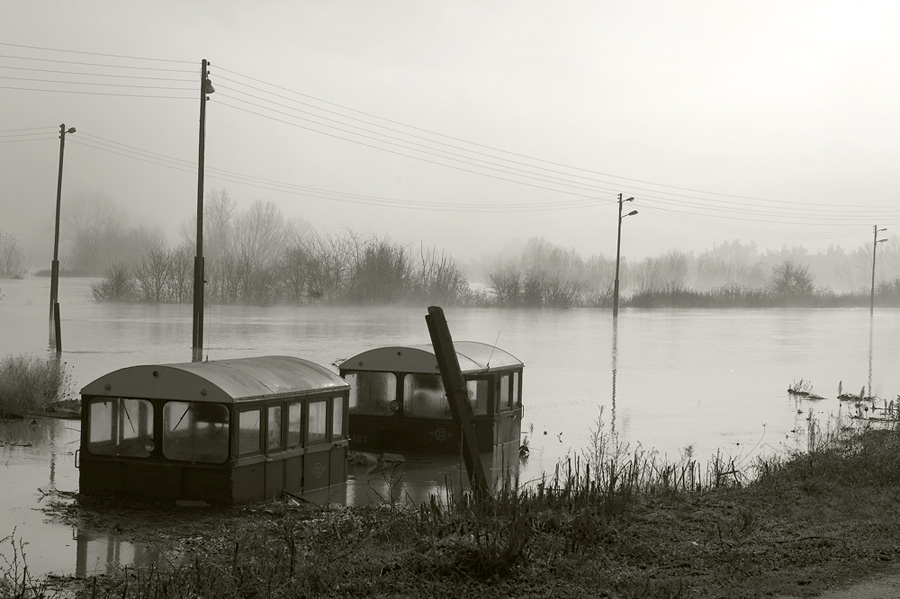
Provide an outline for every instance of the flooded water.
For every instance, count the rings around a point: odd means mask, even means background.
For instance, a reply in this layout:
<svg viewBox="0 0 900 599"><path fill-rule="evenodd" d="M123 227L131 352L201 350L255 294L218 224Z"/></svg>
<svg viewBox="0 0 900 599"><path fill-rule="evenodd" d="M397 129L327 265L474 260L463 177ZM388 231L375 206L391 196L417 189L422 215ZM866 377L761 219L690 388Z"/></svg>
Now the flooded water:
<svg viewBox="0 0 900 599"><path fill-rule="evenodd" d="M605 424L627 441L675 459L688 447L701 461L718 451L747 460L761 453L782 452L803 445L809 409L822 416L850 407L837 401L838 384L855 394L863 386L869 394L891 401L900 393L900 311L878 310L871 322L867 309L815 310L622 310L615 328L609 311L581 310L554 311L446 308L446 316L454 339L495 343L525 362L523 432L529 433L530 457L521 464L521 480L536 479L562 458L585 448L602 407ZM47 488L76 491L79 484L73 456L79 440L77 421L30 421L0 425L0 457L4 470L0 493L5 511L0 518L0 538L13 532L27 541L29 568L39 572L88 572L113 560L121 563L152 556L152 549L46 522L37 505ZM267 354L288 354L327 365L374 346L428 343L426 308L358 308L209 306L206 312L204 355L211 360ZM89 279L62 279L60 289L63 357L80 387L113 370L137 364L191 361L191 306L108 305L92 302ZM0 281L0 355L48 355L49 279ZM388 472L356 472L339 499L351 502L384 501L393 483ZM409 467L409 481L425 490L439 488L452 468ZM786 388L801 377L826 399L810 403L787 396Z"/></svg>

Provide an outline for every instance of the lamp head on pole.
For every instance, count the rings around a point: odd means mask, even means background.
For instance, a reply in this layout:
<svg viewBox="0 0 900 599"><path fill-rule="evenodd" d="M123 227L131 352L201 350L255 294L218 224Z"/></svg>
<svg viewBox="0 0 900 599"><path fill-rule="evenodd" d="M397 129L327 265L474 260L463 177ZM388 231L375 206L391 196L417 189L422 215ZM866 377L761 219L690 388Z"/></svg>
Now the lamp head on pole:
<svg viewBox="0 0 900 599"><path fill-rule="evenodd" d="M215 88L214 87L209 79L205 80L204 92L207 94L211 94L215 92Z"/></svg>
<svg viewBox="0 0 900 599"><path fill-rule="evenodd" d="M70 127L69 129L65 131L66 133L71 134L76 132L76 128L74 127Z"/></svg>
<svg viewBox="0 0 900 599"><path fill-rule="evenodd" d="M630 197L624 200L623 201L623 202L627 202L634 201L634 197Z"/></svg>

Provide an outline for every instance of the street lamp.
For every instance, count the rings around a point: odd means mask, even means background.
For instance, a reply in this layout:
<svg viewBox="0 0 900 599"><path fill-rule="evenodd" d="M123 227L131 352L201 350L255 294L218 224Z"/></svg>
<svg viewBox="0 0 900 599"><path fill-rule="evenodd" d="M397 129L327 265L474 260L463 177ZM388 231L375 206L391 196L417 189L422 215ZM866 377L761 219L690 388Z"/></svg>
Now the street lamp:
<svg viewBox="0 0 900 599"><path fill-rule="evenodd" d="M874 313L875 283L875 268L876 262L877 244L883 242L887 241L887 239L878 239L878 233L887 230L886 228L879 229L876 224L873 228L874 235L873 236L873 253L872 274L871 285L870 308L870 318Z"/></svg>
<svg viewBox="0 0 900 599"><path fill-rule="evenodd" d="M49 316L50 324L50 343L52 347L57 345L54 326L55 318L54 312L58 297L58 288L59 266L58 257L61 199L61 191L63 171L65 136L76 132L74 127L66 128L64 124L60 124L60 138L57 195L56 200L55 231L53 257L51 268L51 282Z"/></svg>
<svg viewBox="0 0 900 599"><path fill-rule="evenodd" d="M623 200L623 194L618 193L618 218L617 241L616 265L614 287L614 296L613 317L617 319L618 313L619 291L620 248L621 238L621 225L622 221L625 217L638 214L638 210L634 210L622 216L622 207L624 202L630 202L634 200L632 196Z"/></svg>

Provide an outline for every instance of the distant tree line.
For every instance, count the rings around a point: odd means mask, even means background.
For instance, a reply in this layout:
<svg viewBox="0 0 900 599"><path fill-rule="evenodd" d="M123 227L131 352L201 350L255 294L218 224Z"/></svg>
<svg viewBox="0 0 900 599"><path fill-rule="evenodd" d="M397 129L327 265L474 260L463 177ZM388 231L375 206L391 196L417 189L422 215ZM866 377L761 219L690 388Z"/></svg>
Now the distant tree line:
<svg viewBox="0 0 900 599"><path fill-rule="evenodd" d="M616 267L614 258L600 255L585 257L540 238L530 239L518 253L491 262L471 279L448 253L420 242L417 248L372 234L363 235L347 230L337 234L315 231L304 221L288 221L274 203L259 201L241 210L224 189L208 193L204 215L205 296L209 302L229 304L388 303L432 303L532 307L611 307ZM800 246L762 252L755 244L732 241L697 253L674 250L635 262L624 257L620 263L620 305L639 307L705 307L852 306L868 304L872 258L870 243L848 252L836 245L812 255ZM181 244L169 246L161 230L126 225L124 216L106 195L75 197L66 223L70 250L63 271L104 276L93 288L98 301L122 301L188 303L192 297L196 223L184 223ZM878 302L883 305L900 305L900 241L893 239L879 246L876 277ZM4 260L4 238L0 236L0 267L15 260Z"/></svg>
<svg viewBox="0 0 900 599"><path fill-rule="evenodd" d="M872 250L867 254L864 247L849 254L831 246L826 253L808 257L804 248L784 248L778 252L758 253L754 244L734 242L715 247L698 255L673 250L659 256L646 258L634 264L624 259L620 264L620 306L651 308L666 307L770 307L793 306L828 307L869 305ZM488 268L487 279L492 301L503 306L606 307L612 305L615 274L615 260L595 256L585 260L573 252L556 247L541 238L528 241L519 256L499 262ZM900 306L900 244L894 242L879 252L879 281L875 294L880 305ZM817 286L812 265L827 266L832 279L861 283L852 290L835 291L831 286ZM886 274L894 277L884 282Z"/></svg>
<svg viewBox="0 0 900 599"><path fill-rule="evenodd" d="M210 302L228 304L384 303L435 302L458 304L471 301L474 295L461 269L447 253L421 245L415 249L384 238L346 231L339 235L317 233L304 223L289 223L275 205L258 201L242 212L224 190L210 194L206 203L204 217L205 297ZM97 301L190 302L193 294L194 228L185 225L184 234L188 240L174 248L152 243L139 258L110 264L104 279L92 286Z"/></svg>

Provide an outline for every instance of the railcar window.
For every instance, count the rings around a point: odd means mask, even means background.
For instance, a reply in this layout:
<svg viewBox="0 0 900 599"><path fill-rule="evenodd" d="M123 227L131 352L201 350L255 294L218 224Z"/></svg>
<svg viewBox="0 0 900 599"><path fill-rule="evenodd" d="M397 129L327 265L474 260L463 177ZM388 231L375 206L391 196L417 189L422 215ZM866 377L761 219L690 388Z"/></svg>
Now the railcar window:
<svg viewBox="0 0 900 599"><path fill-rule="evenodd" d="M300 446L302 443L302 402L295 402L288 405L288 420L287 443L287 447L291 448Z"/></svg>
<svg viewBox="0 0 900 599"><path fill-rule="evenodd" d="M239 454L243 455L260 452L261 426L260 428L261 414L261 409L255 409L239 412Z"/></svg>
<svg viewBox="0 0 900 599"><path fill-rule="evenodd" d="M350 386L349 411L356 414L379 415L392 415L396 410L396 388L397 382L396 377L393 373L371 372L348 372L344 377Z"/></svg>
<svg viewBox="0 0 900 599"><path fill-rule="evenodd" d="M327 403L324 401L315 401L309 403L308 444L319 443L326 441L327 429Z"/></svg>
<svg viewBox="0 0 900 599"><path fill-rule="evenodd" d="M339 396L332 399L333 408L332 415L332 440L340 439L344 437L343 416L343 397Z"/></svg>
<svg viewBox="0 0 900 599"><path fill-rule="evenodd" d="M520 377L521 373L518 371L512 372L512 402L515 407L521 407L520 382Z"/></svg>
<svg viewBox="0 0 900 599"><path fill-rule="evenodd" d="M440 378L432 374L406 374L404 378L404 414L411 417L426 418L447 418L451 417L450 407Z"/></svg>
<svg viewBox="0 0 900 599"><path fill-rule="evenodd" d="M196 462L219 463L223 462L228 458L229 446L229 412L227 407L223 404L170 401L165 404L163 410L163 456L170 460Z"/></svg>
<svg viewBox="0 0 900 599"><path fill-rule="evenodd" d="M498 405L501 410L509 410L512 406L512 398L510 394L510 376L507 374L500 376L500 389L498 399Z"/></svg>
<svg viewBox="0 0 900 599"><path fill-rule="evenodd" d="M267 431L267 451L276 451L281 449L282 444L281 440L282 432L282 410L281 406L271 406L268 408Z"/></svg>
<svg viewBox="0 0 900 599"><path fill-rule="evenodd" d="M489 387L488 380L482 379L478 380L470 380L466 382L467 390L470 404L475 415L486 415L488 411L488 391Z"/></svg>
<svg viewBox="0 0 900 599"><path fill-rule="evenodd" d="M89 414L90 421L88 447L90 452L97 455L111 455L125 457L137 457L141 458L150 456L155 448L153 436L153 407L151 402L144 400L120 398L91 399Z"/></svg>

